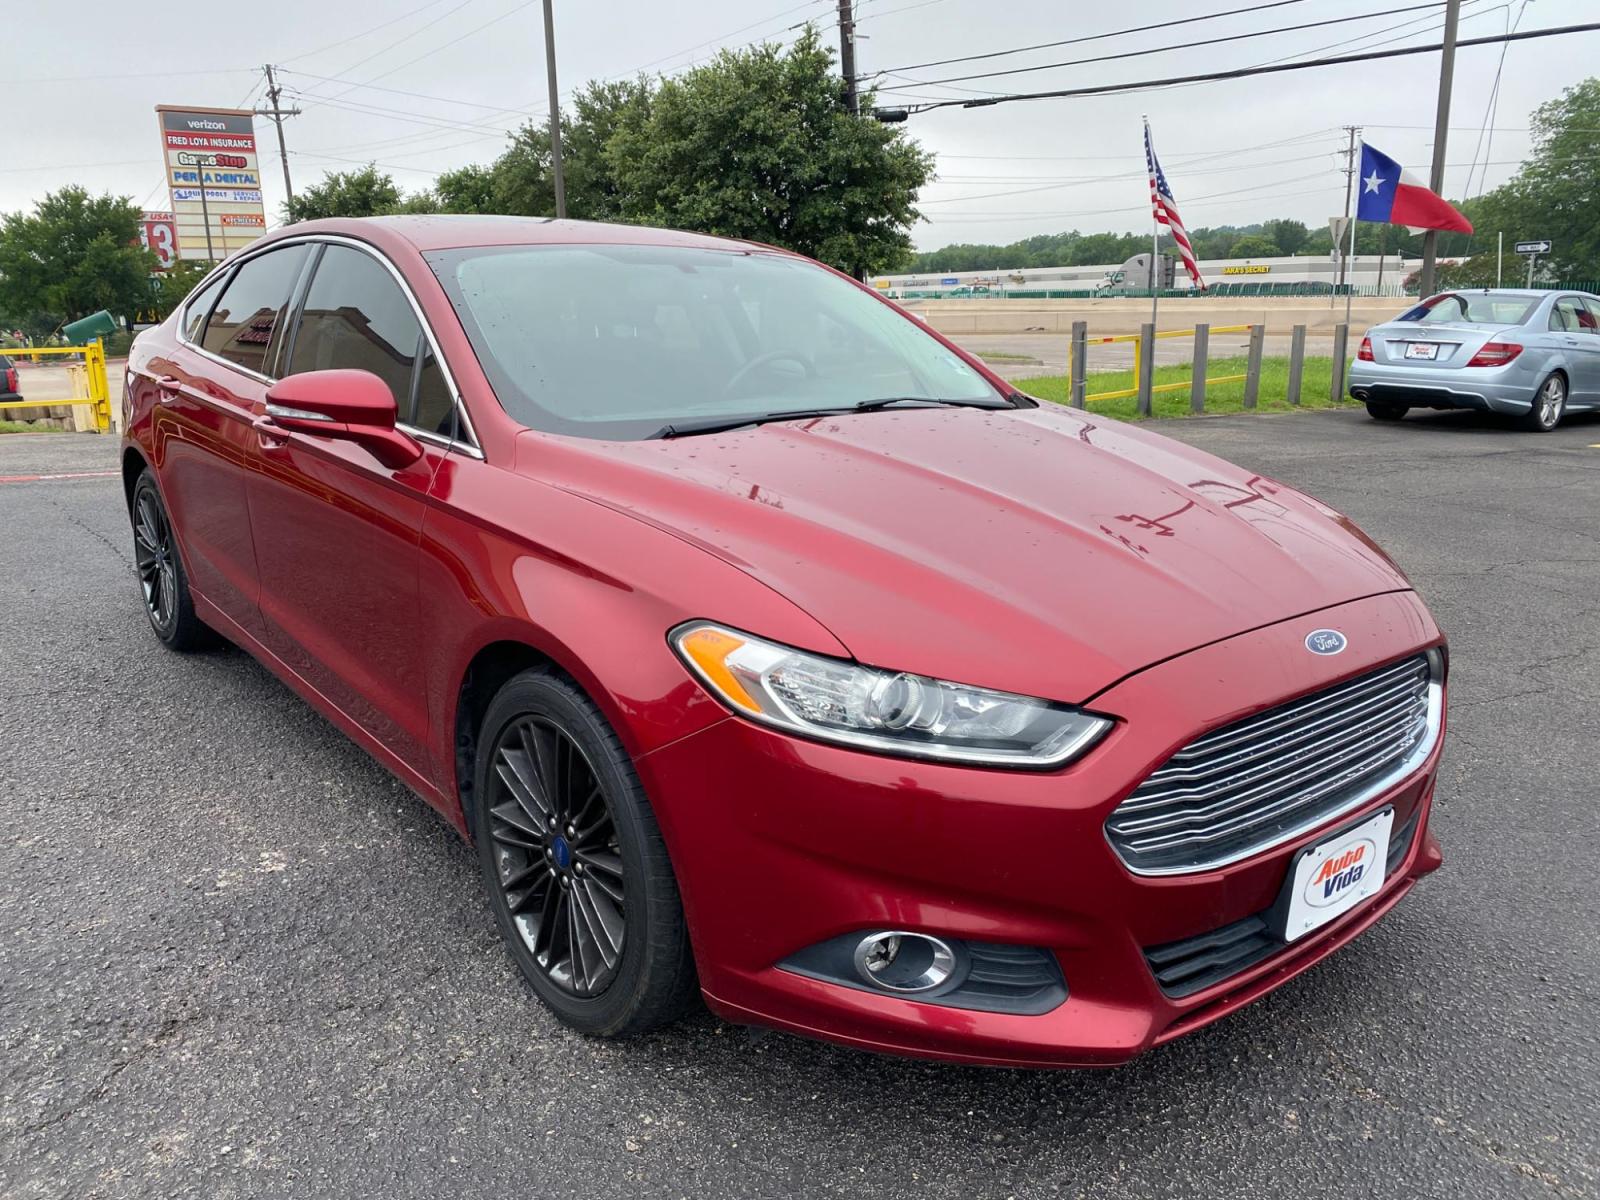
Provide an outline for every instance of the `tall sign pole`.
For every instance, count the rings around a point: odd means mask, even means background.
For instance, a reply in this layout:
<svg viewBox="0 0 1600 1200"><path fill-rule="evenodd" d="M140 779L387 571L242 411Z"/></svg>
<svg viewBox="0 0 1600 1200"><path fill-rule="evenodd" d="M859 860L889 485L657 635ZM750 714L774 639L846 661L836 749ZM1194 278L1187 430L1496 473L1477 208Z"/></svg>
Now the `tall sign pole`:
<svg viewBox="0 0 1600 1200"><path fill-rule="evenodd" d="M1460 0L1447 0L1440 72L1432 162L1430 176L1430 189L1441 197L1444 192L1444 176L1451 95L1460 6ZM1438 232L1430 229L1424 236L1420 288L1420 294L1425 298L1433 293L1435 285L1435 270Z"/></svg>
<svg viewBox="0 0 1600 1200"><path fill-rule="evenodd" d="M543 5L549 101L550 136L552 155L552 167L556 218L563 220L566 216L566 203L561 142L559 92L556 69L556 57L552 7L552 0L544 0Z"/></svg>

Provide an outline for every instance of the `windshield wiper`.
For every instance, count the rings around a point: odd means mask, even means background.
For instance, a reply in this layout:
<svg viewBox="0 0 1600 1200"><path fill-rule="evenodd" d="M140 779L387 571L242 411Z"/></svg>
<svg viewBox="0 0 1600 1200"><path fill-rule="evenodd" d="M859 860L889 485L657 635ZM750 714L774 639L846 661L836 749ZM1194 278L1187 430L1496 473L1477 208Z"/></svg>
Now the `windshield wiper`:
<svg viewBox="0 0 1600 1200"><path fill-rule="evenodd" d="M1013 407L1008 403L1001 401L947 399L920 396L900 396L863 401L839 411L848 412L866 412L877 411L901 404L946 407L967 407L989 409L999 409Z"/></svg>
<svg viewBox="0 0 1600 1200"><path fill-rule="evenodd" d="M1014 407L1011 403L974 400L951 400L918 396L904 396L872 399L845 406L800 410L783 410L766 413L711 417L669 423L648 436L652 439L662 439L735 430L778 421L810 419L884 410L900 404L930 407L968 407L988 409L1001 409Z"/></svg>

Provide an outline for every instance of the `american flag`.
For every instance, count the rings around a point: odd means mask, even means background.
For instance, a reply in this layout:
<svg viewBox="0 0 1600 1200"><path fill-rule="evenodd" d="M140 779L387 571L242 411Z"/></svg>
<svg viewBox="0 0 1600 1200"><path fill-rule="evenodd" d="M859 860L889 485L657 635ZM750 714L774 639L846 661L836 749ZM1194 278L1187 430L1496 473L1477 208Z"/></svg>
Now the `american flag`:
<svg viewBox="0 0 1600 1200"><path fill-rule="evenodd" d="M1180 253L1182 260L1195 288L1205 291L1206 285L1198 268L1190 240L1178 212L1171 190L1154 151L1148 121L1143 128L1154 220L1168 227Z"/></svg>

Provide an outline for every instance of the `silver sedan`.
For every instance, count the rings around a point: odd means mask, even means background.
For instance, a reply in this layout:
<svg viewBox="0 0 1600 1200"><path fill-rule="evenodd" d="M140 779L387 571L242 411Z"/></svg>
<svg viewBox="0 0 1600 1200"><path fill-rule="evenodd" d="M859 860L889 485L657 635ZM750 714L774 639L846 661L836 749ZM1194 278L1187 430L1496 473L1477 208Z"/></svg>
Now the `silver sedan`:
<svg viewBox="0 0 1600 1200"><path fill-rule="evenodd" d="M1513 416L1522 427L1536 431L1553 430L1566 412L1600 410L1600 297L1580 292L1485 289L1442 293L1426 299L1392 321L1371 328L1363 338L1349 377L1349 395L1365 402L1369 414L1377 420L1400 420L1410 408L1473 409Z"/></svg>

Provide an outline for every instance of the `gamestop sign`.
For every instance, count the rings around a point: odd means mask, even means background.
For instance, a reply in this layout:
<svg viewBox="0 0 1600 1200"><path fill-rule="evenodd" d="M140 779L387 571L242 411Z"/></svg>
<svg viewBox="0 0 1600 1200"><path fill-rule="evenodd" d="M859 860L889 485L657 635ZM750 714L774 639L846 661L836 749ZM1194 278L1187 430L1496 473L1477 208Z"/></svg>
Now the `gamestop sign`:
<svg viewBox="0 0 1600 1200"><path fill-rule="evenodd" d="M264 234L266 225L252 112L238 109L185 108L157 105L178 258L186 260L220 260Z"/></svg>

